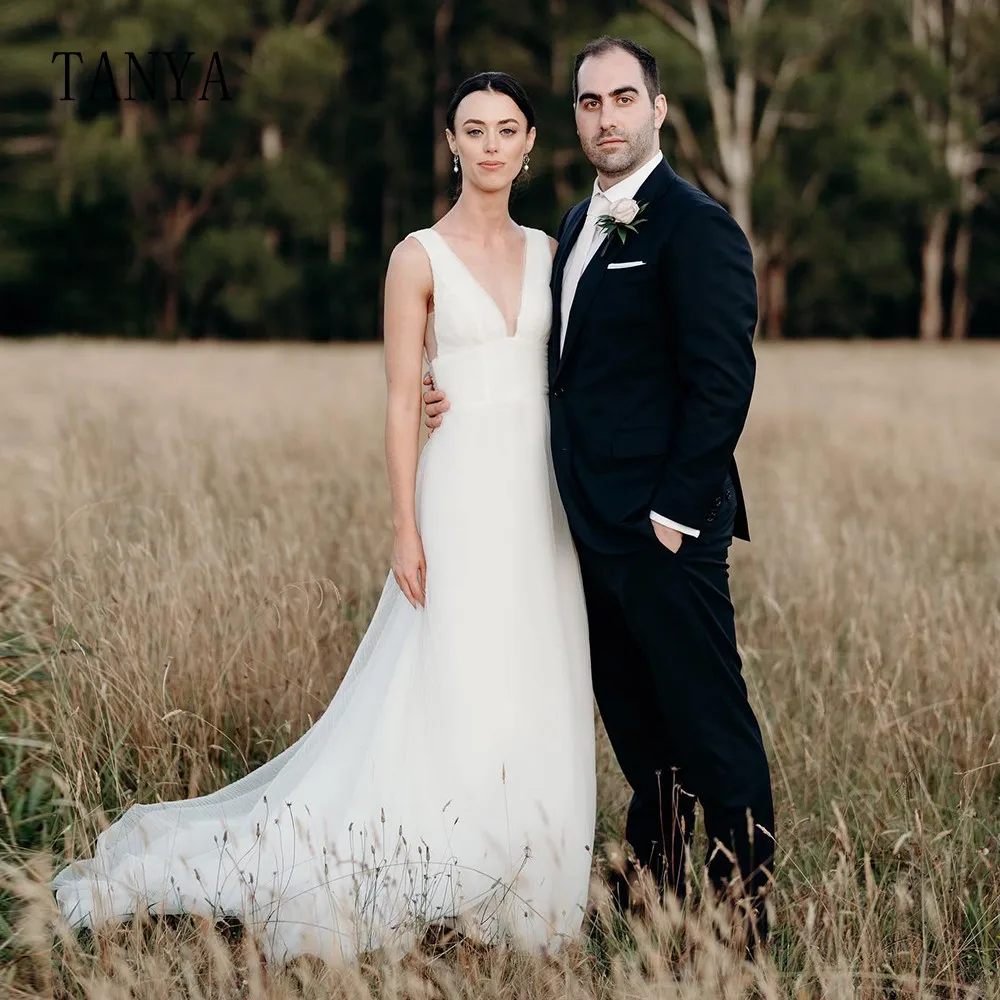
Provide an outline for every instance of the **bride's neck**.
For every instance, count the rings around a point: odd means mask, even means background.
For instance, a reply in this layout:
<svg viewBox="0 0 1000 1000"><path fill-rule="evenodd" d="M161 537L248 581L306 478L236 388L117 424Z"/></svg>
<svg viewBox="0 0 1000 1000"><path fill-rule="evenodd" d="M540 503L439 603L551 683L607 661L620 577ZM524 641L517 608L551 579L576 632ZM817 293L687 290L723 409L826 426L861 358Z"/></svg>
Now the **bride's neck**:
<svg viewBox="0 0 1000 1000"><path fill-rule="evenodd" d="M461 228L481 236L485 243L507 235L513 223L508 210L508 193L504 191L494 193L476 192L462 192L453 210L454 221L460 224Z"/></svg>

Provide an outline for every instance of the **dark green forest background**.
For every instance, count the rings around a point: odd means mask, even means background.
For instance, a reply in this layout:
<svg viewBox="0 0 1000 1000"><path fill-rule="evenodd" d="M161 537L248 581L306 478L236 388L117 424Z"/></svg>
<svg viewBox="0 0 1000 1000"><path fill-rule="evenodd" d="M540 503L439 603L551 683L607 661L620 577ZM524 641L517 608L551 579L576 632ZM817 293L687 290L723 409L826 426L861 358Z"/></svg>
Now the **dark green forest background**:
<svg viewBox="0 0 1000 1000"><path fill-rule="evenodd" d="M160 338L361 340L380 337L382 275L391 248L410 231L430 224L449 207L453 174L443 135L445 106L456 84L482 69L505 69L521 79L536 104L539 130L528 183L518 190L511 210L518 221L554 232L562 212L591 189L593 173L577 146L569 92L573 54L587 39L606 32L633 36L656 53L670 110L661 143L672 165L727 206L753 242L761 296L762 337L905 337L929 340L1000 336L1000 0L207 0L4 0L0 14L0 335L81 334ZM194 53L182 78L181 101L164 59L147 52ZM71 62L71 100L65 100L62 50L83 53ZM150 97L133 65L129 101L130 50L154 86Z"/></svg>

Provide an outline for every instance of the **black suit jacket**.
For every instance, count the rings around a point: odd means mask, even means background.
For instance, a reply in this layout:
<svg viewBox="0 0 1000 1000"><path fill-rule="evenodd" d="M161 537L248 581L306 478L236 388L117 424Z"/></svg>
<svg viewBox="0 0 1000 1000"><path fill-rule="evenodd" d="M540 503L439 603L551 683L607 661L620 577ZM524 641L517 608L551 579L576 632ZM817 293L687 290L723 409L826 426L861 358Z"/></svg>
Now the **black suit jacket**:
<svg viewBox="0 0 1000 1000"><path fill-rule="evenodd" d="M589 197L568 212L560 224L551 282L553 313L549 350L549 388L552 454L557 481L572 529L579 540L599 552L625 552L642 546L637 533L653 537L649 510L702 531L711 521L729 476L738 500L734 535L749 540L747 517L734 454L749 409L756 367L752 344L757 318L757 296L751 249L745 234L724 208L661 162L636 194L646 220L622 242L615 235L596 252L581 277L569 316L564 349L560 351L562 282L567 258L585 220ZM644 261L640 266L608 270L609 263Z"/></svg>

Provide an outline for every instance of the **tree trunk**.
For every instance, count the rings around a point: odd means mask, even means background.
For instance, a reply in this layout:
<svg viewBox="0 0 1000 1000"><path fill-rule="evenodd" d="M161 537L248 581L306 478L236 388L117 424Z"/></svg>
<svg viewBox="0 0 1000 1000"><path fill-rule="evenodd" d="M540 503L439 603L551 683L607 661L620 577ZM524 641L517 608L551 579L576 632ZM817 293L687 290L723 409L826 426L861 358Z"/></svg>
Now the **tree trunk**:
<svg viewBox="0 0 1000 1000"><path fill-rule="evenodd" d="M754 236L752 212L752 174L748 173L746 177L730 184L729 210L735 220L743 230L752 245L754 241Z"/></svg>
<svg viewBox="0 0 1000 1000"><path fill-rule="evenodd" d="M330 261L335 264L341 264L345 259L347 234L346 225L342 217L331 224L328 235L328 256Z"/></svg>
<svg viewBox="0 0 1000 1000"><path fill-rule="evenodd" d="M569 104L570 88L566 73L566 57L567 51L565 31L566 0L550 0L549 4L551 35L552 39L550 73L550 84L552 93L559 105L563 103ZM553 189L556 206L560 213L569 209L573 199L573 191L568 179L568 170L574 159L573 149L555 148L552 153Z"/></svg>
<svg viewBox="0 0 1000 1000"><path fill-rule="evenodd" d="M156 325L157 336L162 339L175 339L178 331L180 288L180 273L181 247L199 213L187 195L183 193L172 208L164 215L160 229L160 249L153 255L162 277L164 292L163 306Z"/></svg>
<svg viewBox="0 0 1000 1000"><path fill-rule="evenodd" d="M164 283L164 297L163 306L157 322L157 337L162 340L171 340L176 339L179 313L179 279L175 269L171 268L164 268L162 272Z"/></svg>
<svg viewBox="0 0 1000 1000"><path fill-rule="evenodd" d="M446 117L451 88L451 58L450 37L454 11L454 0L439 0L434 22L434 63L435 69L433 122L435 142L434 153L434 198L433 209L434 221L438 220L449 210L450 202L449 190L454 176L452 156L444 134L447 126Z"/></svg>
<svg viewBox="0 0 1000 1000"><path fill-rule="evenodd" d="M138 140L140 131L140 119L141 109L137 104L125 101L120 104L121 128L121 137L126 145L135 146Z"/></svg>
<svg viewBox="0 0 1000 1000"><path fill-rule="evenodd" d="M970 306L968 294L968 276L971 253L971 218L967 215L963 215L957 232L952 261L954 280L951 308L950 335L952 340L962 340L967 337L970 314Z"/></svg>
<svg viewBox="0 0 1000 1000"><path fill-rule="evenodd" d="M784 326L787 313L787 262L784 254L779 252L772 255L767 268L766 295L765 336L768 340L782 339L784 335Z"/></svg>
<svg viewBox="0 0 1000 1000"><path fill-rule="evenodd" d="M260 138L260 145L261 153L265 161L271 162L280 159L283 151L283 138L280 126L274 123L269 123L262 128Z"/></svg>
<svg viewBox="0 0 1000 1000"><path fill-rule="evenodd" d="M921 341L939 341L943 334L944 321L942 295L942 281L945 257L945 247L948 225L948 211L939 208L931 217L926 229L922 253L922 295L919 334Z"/></svg>

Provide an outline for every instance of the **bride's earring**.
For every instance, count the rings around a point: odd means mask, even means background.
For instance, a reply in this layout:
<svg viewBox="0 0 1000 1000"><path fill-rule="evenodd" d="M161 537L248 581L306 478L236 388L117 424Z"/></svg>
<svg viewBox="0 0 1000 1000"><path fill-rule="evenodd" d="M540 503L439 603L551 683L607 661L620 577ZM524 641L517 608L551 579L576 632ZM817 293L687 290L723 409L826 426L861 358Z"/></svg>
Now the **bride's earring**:
<svg viewBox="0 0 1000 1000"><path fill-rule="evenodd" d="M523 167L523 171L527 173L529 170L529 156L526 154L524 157Z"/></svg>
<svg viewBox="0 0 1000 1000"><path fill-rule="evenodd" d="M456 153L453 158L453 169L454 173L459 174L459 158Z"/></svg>

